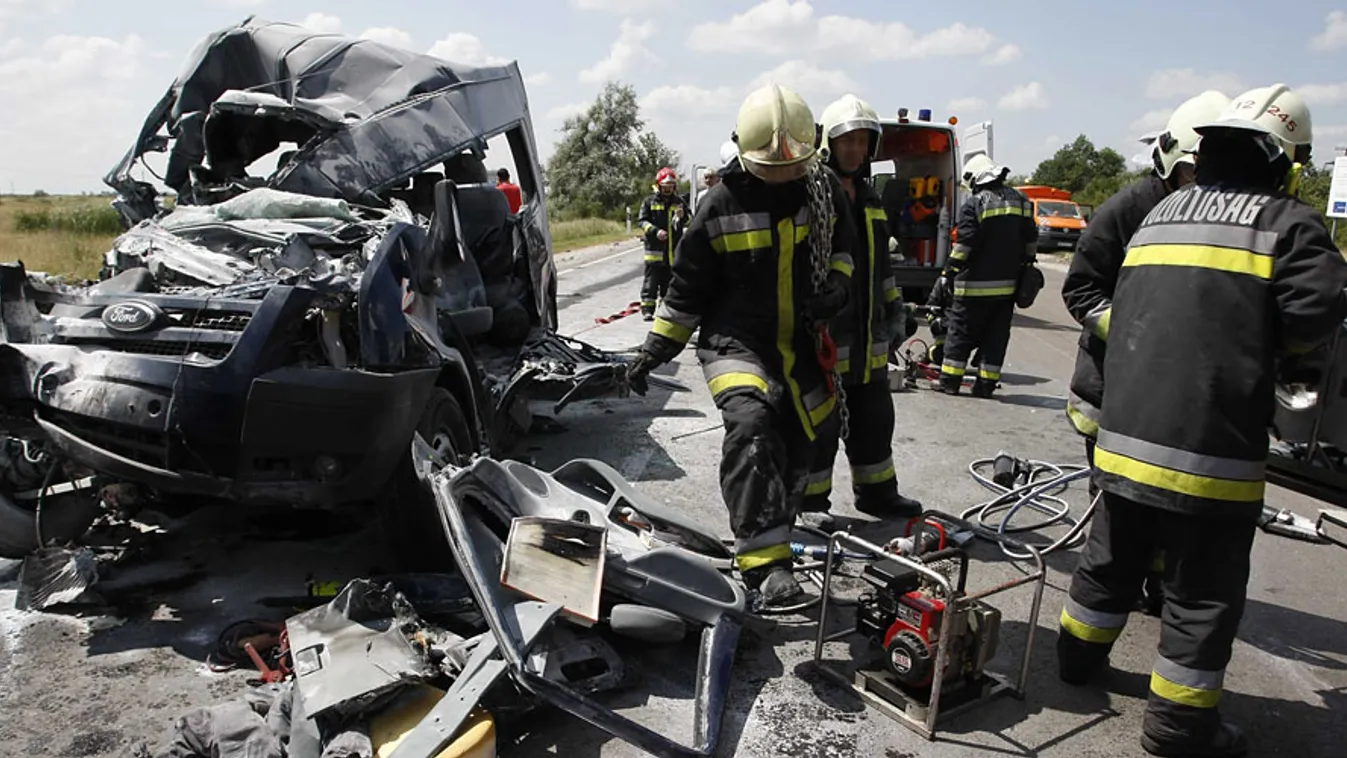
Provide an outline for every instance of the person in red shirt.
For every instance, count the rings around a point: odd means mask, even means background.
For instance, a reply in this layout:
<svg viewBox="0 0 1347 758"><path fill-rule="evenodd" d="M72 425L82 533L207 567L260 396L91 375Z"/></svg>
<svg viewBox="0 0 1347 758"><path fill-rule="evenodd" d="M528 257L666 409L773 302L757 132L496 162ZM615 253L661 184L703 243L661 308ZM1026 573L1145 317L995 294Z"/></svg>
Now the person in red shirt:
<svg viewBox="0 0 1347 758"><path fill-rule="evenodd" d="M510 175L508 170L504 168L500 168L497 172L498 181L497 188L502 191L505 195L509 204L511 214L517 214L522 204L522 194L519 186L510 182Z"/></svg>

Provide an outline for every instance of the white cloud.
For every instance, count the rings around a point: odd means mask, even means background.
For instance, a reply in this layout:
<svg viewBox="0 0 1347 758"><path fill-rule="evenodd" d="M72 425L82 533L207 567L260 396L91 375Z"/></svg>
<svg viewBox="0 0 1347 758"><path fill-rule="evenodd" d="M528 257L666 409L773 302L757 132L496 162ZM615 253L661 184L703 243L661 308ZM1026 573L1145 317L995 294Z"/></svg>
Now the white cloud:
<svg viewBox="0 0 1347 758"><path fill-rule="evenodd" d="M608 56L580 72L579 77L580 81L590 83L602 83L620 76L633 64L643 60L653 61L658 59L643 43L654 34L655 28L653 22L648 21L638 24L629 19L623 19L617 40L612 44Z"/></svg>
<svg viewBox="0 0 1347 758"><path fill-rule="evenodd" d="M732 88L725 86L710 89L684 84L685 85L662 86L655 88L641 98L640 105L643 112L648 111L658 115L672 115L678 117L702 116L733 111L738 99Z"/></svg>
<svg viewBox="0 0 1347 758"><path fill-rule="evenodd" d="M995 52L988 55L983 58L983 62L989 65L1005 65L1019 60L1022 56L1022 50L1016 45L1011 43L1007 43L1000 46Z"/></svg>
<svg viewBox="0 0 1347 758"><path fill-rule="evenodd" d="M1329 13L1326 18L1324 31L1312 38L1311 47L1316 50L1323 51L1333 50L1347 45L1347 12L1336 10Z"/></svg>
<svg viewBox="0 0 1347 758"><path fill-rule="evenodd" d="M951 100L946 106L946 110L950 112L964 112L979 109L984 106L984 101L976 97L965 97Z"/></svg>
<svg viewBox="0 0 1347 758"><path fill-rule="evenodd" d="M0 59L18 55L23 53L27 48L27 43L23 40L19 38L12 38L7 40L0 40Z"/></svg>
<svg viewBox="0 0 1347 758"><path fill-rule="evenodd" d="M1027 84L1018 86L999 99L998 108L1009 110L1044 109L1048 107L1049 102L1044 93L1043 88L1040 82L1035 81Z"/></svg>
<svg viewBox="0 0 1347 758"><path fill-rule="evenodd" d="M1062 147L1065 143L1059 135L1053 134L1044 138L1042 145L1045 150L1054 152Z"/></svg>
<svg viewBox="0 0 1347 758"><path fill-rule="evenodd" d="M120 41L104 37L89 37L59 35L48 38L42 46L40 54L0 61L0 93L25 95L61 91L63 99L68 96L68 91L101 80L130 80L136 76L145 50L142 40L136 35L130 35Z"/></svg>
<svg viewBox="0 0 1347 758"><path fill-rule="evenodd" d="M301 21L299 25L319 33L336 33L340 32L342 26L342 22L340 18L336 16L319 12L311 12Z"/></svg>
<svg viewBox="0 0 1347 758"><path fill-rule="evenodd" d="M1339 83L1337 84L1306 84L1294 88L1309 105L1324 105L1337 103L1347 99L1347 83Z"/></svg>
<svg viewBox="0 0 1347 758"><path fill-rule="evenodd" d="M1163 130L1175 109L1171 108L1150 110L1132 122L1129 127L1135 132L1143 133Z"/></svg>
<svg viewBox="0 0 1347 758"><path fill-rule="evenodd" d="M661 4L660 0L571 0L571 5L580 10L591 10L624 13L647 10L646 11L658 9Z"/></svg>
<svg viewBox="0 0 1347 758"><path fill-rule="evenodd" d="M93 188L98 177L124 153L148 106L145 93L135 86L140 75L148 69L148 50L140 37L131 34L121 39L95 36L58 35L28 45L0 61L0 102L4 102L4 139L0 140L0 166L7 175L28 184L27 191L40 188L50 191L76 191ZM89 129L92 117L100 128Z"/></svg>
<svg viewBox="0 0 1347 758"><path fill-rule="evenodd" d="M1220 72L1201 73L1189 68L1160 70L1151 73L1146 83L1145 92L1146 97L1157 99L1185 99L1207 90L1216 90L1231 96L1243 92L1245 88L1238 77L1230 73Z"/></svg>
<svg viewBox="0 0 1347 758"><path fill-rule="evenodd" d="M412 36L406 31L393 27L374 27L365 30L359 36L361 38L409 50L414 48L414 42Z"/></svg>
<svg viewBox="0 0 1347 758"><path fill-rule="evenodd" d="M1337 124L1333 125L1320 125L1314 127L1314 133L1317 138L1340 137L1347 136L1347 124Z"/></svg>
<svg viewBox="0 0 1347 758"><path fill-rule="evenodd" d="M844 93L861 89L861 85L843 71L832 69L822 69L802 60L793 60L784 63L755 77L750 83L748 89L751 90L772 83L776 83L789 88L806 97L811 94L826 95L830 101ZM815 106L820 112L824 105L820 104Z"/></svg>
<svg viewBox="0 0 1347 758"><path fill-rule="evenodd" d="M960 22L921 35L901 22L881 22L841 15L815 16L813 6L806 0L764 0L758 4L723 21L701 23L693 29L686 44L694 50L707 52L720 51L754 52L772 55L808 52L831 55L843 55L864 60L909 60L943 56L983 54L995 46L996 37L981 27L970 27Z"/></svg>
<svg viewBox="0 0 1347 758"><path fill-rule="evenodd" d="M523 77L524 81L527 86L536 87L541 87L550 84L552 80L551 74L547 72L540 72L540 73Z"/></svg>
<svg viewBox="0 0 1347 758"><path fill-rule="evenodd" d="M487 54L484 45L475 35L456 32L434 43L428 51L430 55L452 62L473 66L497 66L509 63L510 59Z"/></svg>
<svg viewBox="0 0 1347 758"><path fill-rule="evenodd" d="M546 120L563 121L573 116L580 115L588 110L592 102L583 102L569 103L554 107L546 112L545 116Z"/></svg>

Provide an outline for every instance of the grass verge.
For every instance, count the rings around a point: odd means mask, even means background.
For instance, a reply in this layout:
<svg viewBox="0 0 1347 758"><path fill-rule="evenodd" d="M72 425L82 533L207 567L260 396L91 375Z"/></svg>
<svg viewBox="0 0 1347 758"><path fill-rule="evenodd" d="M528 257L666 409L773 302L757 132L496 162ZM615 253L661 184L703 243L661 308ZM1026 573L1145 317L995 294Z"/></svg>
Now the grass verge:
<svg viewBox="0 0 1347 758"><path fill-rule="evenodd" d="M630 239L634 239L635 235L628 235L624 224L606 219L590 218L555 222L550 225L554 255L578 249Z"/></svg>
<svg viewBox="0 0 1347 758"><path fill-rule="evenodd" d="M111 208L107 197L59 197L0 196L0 261L22 260L26 269L85 279L95 279L102 264L103 256L121 230L116 212Z"/></svg>

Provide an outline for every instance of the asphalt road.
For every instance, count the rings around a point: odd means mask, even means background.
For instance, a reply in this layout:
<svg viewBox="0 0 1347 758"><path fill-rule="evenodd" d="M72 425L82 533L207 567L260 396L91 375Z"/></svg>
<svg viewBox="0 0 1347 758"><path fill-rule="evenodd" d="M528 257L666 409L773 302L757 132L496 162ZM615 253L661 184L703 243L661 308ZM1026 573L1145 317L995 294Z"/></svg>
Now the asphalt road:
<svg viewBox="0 0 1347 758"><path fill-rule="evenodd" d="M29 756L115 756L144 741L158 747L183 710L234 697L245 688L243 673L211 674L201 663L222 627L241 618L276 614L256 603L263 596L302 594L305 577L343 579L379 571L388 564L368 526L201 510L184 519L164 519L168 533L111 577L106 588L124 598L115 615L22 614L12 610L15 571L0 564L0 753ZM751 623L743 636L719 755L807 757L844 756L1144 756L1136 741L1159 629L1158 620L1134 614L1113 658L1114 670L1102 688L1076 689L1057 683L1052 645L1065 587L1077 556L1073 549L1051 555L1025 700L1002 698L953 718L930 743L822 679L811 665L816 614ZM1254 756L1341 757L1347 747L1347 592L1331 578L1347 572L1347 551L1299 544L1260 534L1256 542L1248 608L1226 681L1223 713L1248 727ZM1057 296L1062 273L1049 267L1047 287L1035 307L1017 315L1002 391L991 401L921 391L896 393L895 455L903 491L929 506L956 513L989 497L967 472L969 462L1005 450L1018 456L1069 464L1084 463L1082 444L1065 422L1063 411L1077 334ZM719 421L691 350L659 372L679 379L693 391L572 405L558 419L564 429L529 440L529 454L545 469L579 456L604 460L653 495L728 537L728 523L718 495ZM610 350L639 345L648 326L634 315L603 326L594 323L638 298L641 253L621 244L572 253L560 259L561 331ZM639 686L616 700L633 718L674 737L690 733L688 650L638 652L629 659ZM503 755L634 756L644 754L560 713L539 718ZM992 598L1003 614L1002 644L992 670L1015 672L1031 615L1027 589ZM852 511L844 457L836 469L835 509L858 534L880 542L900 530ZM1021 575L1022 568L983 543L975 547L969 586L982 587ZM1317 503L1274 487L1269 501L1312 516ZM1065 494L1078 515L1087 505L1083 483ZM848 644L828 646L829 655L845 658ZM296 536L319 525L328 533L318 538Z"/></svg>

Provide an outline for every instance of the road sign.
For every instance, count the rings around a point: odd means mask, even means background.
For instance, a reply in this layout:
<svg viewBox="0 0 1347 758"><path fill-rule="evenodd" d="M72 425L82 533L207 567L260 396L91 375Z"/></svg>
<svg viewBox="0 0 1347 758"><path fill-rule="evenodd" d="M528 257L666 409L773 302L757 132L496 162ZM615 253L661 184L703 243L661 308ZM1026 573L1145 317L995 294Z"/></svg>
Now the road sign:
<svg viewBox="0 0 1347 758"><path fill-rule="evenodd" d="M1347 155L1335 158L1326 211L1326 215L1331 218L1347 218Z"/></svg>

